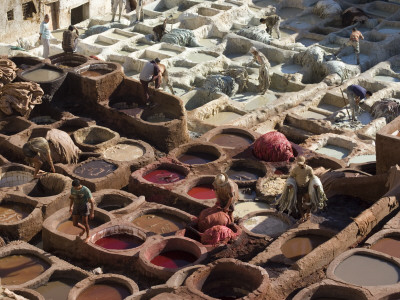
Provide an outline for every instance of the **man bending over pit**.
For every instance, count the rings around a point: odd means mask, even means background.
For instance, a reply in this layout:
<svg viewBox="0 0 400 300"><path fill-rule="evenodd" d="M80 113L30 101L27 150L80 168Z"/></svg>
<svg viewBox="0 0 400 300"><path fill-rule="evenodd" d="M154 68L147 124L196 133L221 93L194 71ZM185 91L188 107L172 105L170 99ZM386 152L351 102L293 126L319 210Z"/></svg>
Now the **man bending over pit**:
<svg viewBox="0 0 400 300"><path fill-rule="evenodd" d="M150 103L151 104L149 100L150 98L148 84L154 81L156 90L160 87L162 74L160 68L160 60L161 59L157 58L154 60L150 61L145 64L139 76L140 81L141 83L144 96L143 101L145 105L150 106Z"/></svg>
<svg viewBox="0 0 400 300"><path fill-rule="evenodd" d="M353 122L355 120L355 116L359 113L359 106L363 99L368 99L372 94L372 92L368 91L364 88L359 85L350 85L347 89L346 91L351 109L352 117Z"/></svg>
<svg viewBox="0 0 400 300"><path fill-rule="evenodd" d="M273 29L276 33L278 39L280 39L280 28L279 30L281 20L279 16L275 14L260 19L260 23L266 25L266 30L268 34L272 37L272 33Z"/></svg>
<svg viewBox="0 0 400 300"><path fill-rule="evenodd" d="M87 187L82 185L78 179L74 179L72 183L71 193L70 200L70 212L72 216L73 225L81 229L82 231L78 236L82 237L86 231L85 243L89 241L90 236L89 231L88 215L92 220L94 217L94 200L92 196L91 192ZM81 217L81 223L78 222ZM90 203L90 212L89 209L89 201Z"/></svg>
<svg viewBox="0 0 400 300"><path fill-rule="evenodd" d="M50 151L49 143L45 138L41 137L37 137L30 140L22 146L22 150L29 164L33 164L34 168L35 168L34 173L34 178L39 178L40 176L38 174L42 165L44 161L47 161L49 164L52 172L55 173L55 170L53 162Z"/></svg>

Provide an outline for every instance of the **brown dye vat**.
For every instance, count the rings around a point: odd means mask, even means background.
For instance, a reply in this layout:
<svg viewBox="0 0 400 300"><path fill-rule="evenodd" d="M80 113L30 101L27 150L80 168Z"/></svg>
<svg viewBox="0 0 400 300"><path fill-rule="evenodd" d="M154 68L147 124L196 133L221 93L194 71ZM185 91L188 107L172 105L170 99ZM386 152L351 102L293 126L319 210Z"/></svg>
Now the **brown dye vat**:
<svg viewBox="0 0 400 300"><path fill-rule="evenodd" d="M48 263L37 257L30 255L11 255L6 257L0 258L0 272L1 284L6 285L17 285L22 284L33 279L37 277L50 267Z"/></svg>
<svg viewBox="0 0 400 300"><path fill-rule="evenodd" d="M67 300L70 289L77 283L77 281L70 279L63 279L59 280L53 280L46 283L46 284L39 287L35 289L35 290L43 296L45 300Z"/></svg>
<svg viewBox="0 0 400 300"><path fill-rule="evenodd" d="M127 287L121 284L114 282L104 282L101 284L96 284L91 286L87 288L80 294L78 296L75 300L120 300L124 299L131 294L131 293Z"/></svg>
<svg viewBox="0 0 400 300"><path fill-rule="evenodd" d="M183 163L191 165L196 164L205 164L215 160L219 158L218 157L214 155L208 153L200 152L189 152L180 156L180 157L177 159Z"/></svg>
<svg viewBox="0 0 400 300"><path fill-rule="evenodd" d="M25 218L30 214L31 210L29 207L17 204L12 204L6 203L4 204L0 204L0 223L11 223L20 221Z"/></svg>
<svg viewBox="0 0 400 300"><path fill-rule="evenodd" d="M329 237L317 235L309 234L311 235L301 236L295 237L287 241L281 248L283 255L288 258L293 260L297 260L303 257L309 253L314 249L328 240L329 240Z"/></svg>
<svg viewBox="0 0 400 300"><path fill-rule="evenodd" d="M70 220L68 220L61 223L57 226L57 230L63 233L70 235L77 235L81 233L82 231L80 228L73 226L73 222ZM103 223L95 218L93 219L89 219L89 225L90 229L96 228L97 227L101 225Z"/></svg>
<svg viewBox="0 0 400 300"><path fill-rule="evenodd" d="M220 280L216 280L213 282L207 278L203 286L202 291L205 294L211 297L219 299L224 300L238 299L244 297L252 292L243 287L240 288L238 282L233 283Z"/></svg>
<svg viewBox="0 0 400 300"><path fill-rule="evenodd" d="M235 180L241 181L256 180L261 176L257 170L253 169L247 169L236 167L230 169L226 172L230 179Z"/></svg>
<svg viewBox="0 0 400 300"><path fill-rule="evenodd" d="M391 237L389 238L383 238L381 239L373 245L371 247L372 250L375 250L395 257L400 258L400 238L398 237Z"/></svg>
<svg viewBox="0 0 400 300"><path fill-rule="evenodd" d="M108 70L104 70L100 69L95 71L93 70L88 70L81 73L80 75L88 77L97 77L102 76L110 72Z"/></svg>
<svg viewBox="0 0 400 300"><path fill-rule="evenodd" d="M355 254L348 257L338 264L334 272L335 276L348 283L364 286L373 286L397 284L400 280L400 267L396 264L386 259L370 255L360 254Z"/></svg>
<svg viewBox="0 0 400 300"><path fill-rule="evenodd" d="M157 213L153 214L146 214L139 217L132 221L133 224L143 229L144 230L152 232L158 234L166 234L178 231L179 230L185 228L186 224L183 220L175 216L169 214L161 213Z"/></svg>
<svg viewBox="0 0 400 300"><path fill-rule="evenodd" d="M43 82L52 81L62 76L63 74L62 72L46 69L37 69L30 72L27 72L22 75L25 79L36 82Z"/></svg>
<svg viewBox="0 0 400 300"><path fill-rule="evenodd" d="M214 143L223 147L239 148L248 146L253 143L253 140L249 137L243 134L237 133L223 133L215 135L208 141Z"/></svg>
<svg viewBox="0 0 400 300"><path fill-rule="evenodd" d="M87 163L85 163L78 167L74 170L74 173L84 178L99 178L104 177L111 173L117 169L117 166L108 162L100 160L94 160Z"/></svg>

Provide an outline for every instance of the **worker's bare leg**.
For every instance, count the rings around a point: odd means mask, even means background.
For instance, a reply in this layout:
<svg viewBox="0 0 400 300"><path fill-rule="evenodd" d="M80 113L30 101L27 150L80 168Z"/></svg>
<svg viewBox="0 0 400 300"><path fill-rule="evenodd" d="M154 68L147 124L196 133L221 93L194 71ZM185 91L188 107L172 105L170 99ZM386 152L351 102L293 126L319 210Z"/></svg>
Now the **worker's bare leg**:
<svg viewBox="0 0 400 300"><path fill-rule="evenodd" d="M81 234L80 232L79 235L81 238L85 232L85 226L81 224L78 222L79 218L79 215L73 215L72 218L73 224L76 228L77 227L82 230Z"/></svg>

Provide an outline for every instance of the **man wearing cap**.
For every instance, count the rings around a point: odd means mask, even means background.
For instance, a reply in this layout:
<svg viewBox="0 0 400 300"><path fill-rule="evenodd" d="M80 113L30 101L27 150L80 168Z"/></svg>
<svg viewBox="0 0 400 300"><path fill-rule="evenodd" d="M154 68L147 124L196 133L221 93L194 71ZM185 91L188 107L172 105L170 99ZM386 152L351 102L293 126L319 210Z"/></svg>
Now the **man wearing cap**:
<svg viewBox="0 0 400 300"><path fill-rule="evenodd" d="M160 60L161 59L157 58L154 60L150 61L145 64L140 74L139 78L142 85L144 96L144 101L146 105L150 105L149 98L150 98L148 88L149 83L153 81L155 82L155 89L158 89L160 87L161 79L162 74L161 73L159 65L160 65Z"/></svg>
<svg viewBox="0 0 400 300"><path fill-rule="evenodd" d="M353 122L355 120L355 116L359 111L359 104L362 103L362 100L367 99L371 96L372 96L372 92L366 90L366 89L359 85L351 85L347 87L346 91L351 109L352 117Z"/></svg>
<svg viewBox="0 0 400 300"><path fill-rule="evenodd" d="M55 173L55 169L53 163L50 151L49 143L45 138L41 137L37 137L30 140L24 144L22 150L29 163L33 164L35 169L34 174L34 178L39 178L38 174L41 166L42 166L44 160L46 160L50 165L52 173Z"/></svg>
<svg viewBox="0 0 400 300"><path fill-rule="evenodd" d="M302 221L308 220L311 212L324 207L327 200L320 181L317 176L315 176L311 167L305 164L305 159L302 155L296 158L297 164L291 171L281 196L277 201L280 211L287 210L289 215L293 211L299 213Z"/></svg>
<svg viewBox="0 0 400 300"><path fill-rule="evenodd" d="M239 195L238 188L237 184L230 179L226 173L221 173L216 176L213 184L217 197L216 206L219 206L222 210L228 214L233 223L233 217L234 205L238 200Z"/></svg>

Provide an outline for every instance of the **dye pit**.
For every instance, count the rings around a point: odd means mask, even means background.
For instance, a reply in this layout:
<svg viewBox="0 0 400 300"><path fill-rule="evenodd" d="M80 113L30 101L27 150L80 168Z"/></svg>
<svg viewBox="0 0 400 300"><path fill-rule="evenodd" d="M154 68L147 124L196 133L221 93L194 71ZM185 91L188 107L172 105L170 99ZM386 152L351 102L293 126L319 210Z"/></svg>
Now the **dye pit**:
<svg viewBox="0 0 400 300"><path fill-rule="evenodd" d="M91 19L76 24L84 29L73 58L61 53L61 30L56 30L57 40L51 42L50 55L64 58L53 64L47 60L37 68L42 50L25 37L26 53L10 49L11 44L0 43L0 53L11 55L21 71L15 81L35 81L45 90L50 86L52 96L46 95L31 115L7 117L0 112L0 238L0 274L2 285L11 289L22 288L39 292L46 299L149 299L157 295L158 289L169 292L165 299L202 299L201 294L220 299L296 299L296 293L309 292L308 299L352 299L355 290L363 295L360 299L394 299L399 290L400 229L396 164L400 165L399 114L378 102L390 98L395 102L400 100L400 50L392 45L400 43L398 3L376 1L353 4L368 13L370 19L360 27L366 39L360 43L360 66L350 47L344 48L338 60L331 54L346 42L352 27L344 27L338 17L351 3L327 0L333 11L315 2L262 0L246 3L223 1L145 2L145 21L136 23L136 13L123 10L121 22L110 23L109 7L103 10L106 16L95 16L94 4L87 8ZM73 163L56 162L56 171L69 179L79 178L99 194L122 193L129 201L110 200L98 202L94 219L89 221L91 239L87 244L78 236L82 231L73 225L68 210L70 181L61 189L61 182L54 181L47 187L35 181L21 150L24 143L33 137L44 136L51 127L66 131L82 153ZM307 221L301 222L296 213L278 212L275 204L295 162L265 162L256 158L253 143L260 135L276 130L286 135L296 156L304 155L323 185L328 198L326 207L312 213ZM223 171L238 184L239 193L233 214L234 226L228 227L239 236L225 245L208 245L199 253L193 250L203 238L192 229L200 212L218 201L210 178ZM156 90L150 87L150 108L144 105L138 76L145 62L158 57L167 68L170 83ZM189 29L195 38L183 45L151 42L152 28L172 14L167 30ZM358 84L373 92L372 96L361 104L362 111L352 123L348 115L349 107L345 91L350 84ZM270 88L264 95L259 92L259 68L248 51L254 46L270 61ZM267 35L259 19L276 12L281 18L281 39ZM141 252L172 237L183 240L180 248L158 249L147 263L141 261ZM73 133L82 128L96 129L95 124L120 134L112 137L105 132L95 139L77 140ZM313 294L314 285L347 287L345 294ZM204 279L203 284L196 283L197 272L216 267L218 277ZM205 83L213 75L224 75L226 80L210 87ZM100 267L107 279L99 281L91 271ZM123 284L124 280L136 282L139 292ZM246 76L234 76L236 69L247 70ZM218 265L227 258L228 264L220 268L227 277L220 274ZM201 256L199 269L189 269ZM18 240L9 232L16 233L30 245ZM246 272L234 268L246 262ZM61 87L54 84L64 75ZM211 143L218 151L208 151ZM68 293L81 287L79 294ZM265 278L259 275L260 269L266 272ZM51 171L45 162L42 170Z"/></svg>

